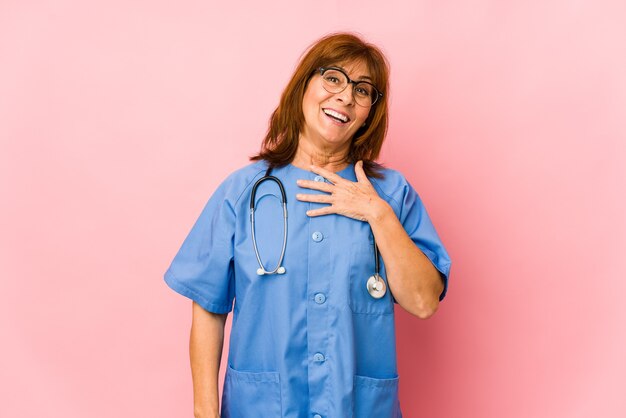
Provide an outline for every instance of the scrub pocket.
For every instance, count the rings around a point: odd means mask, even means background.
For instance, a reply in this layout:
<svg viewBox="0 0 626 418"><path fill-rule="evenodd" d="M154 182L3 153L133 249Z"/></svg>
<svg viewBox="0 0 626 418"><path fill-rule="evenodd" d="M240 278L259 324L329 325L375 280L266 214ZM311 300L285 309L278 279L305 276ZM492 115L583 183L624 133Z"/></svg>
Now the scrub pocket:
<svg viewBox="0 0 626 418"><path fill-rule="evenodd" d="M249 418L259 416L270 418L282 418L282 405L279 374L278 372L249 372L235 371L229 364L226 374L222 402L221 418Z"/></svg>
<svg viewBox="0 0 626 418"><path fill-rule="evenodd" d="M366 286L368 278L375 273L374 244L367 242L363 242L353 243L351 247L350 264L350 307L353 313L362 314L372 314L376 315L387 314L393 314L393 303L390 290L388 286L385 294L382 298L378 299L373 298L369 293ZM381 258L381 274L387 285L382 268L382 256Z"/></svg>
<svg viewBox="0 0 626 418"><path fill-rule="evenodd" d="M398 391L398 386L399 378L383 379L379 379L356 375L354 379L354 389L355 393L354 404L354 418L402 418L399 404Z"/></svg>

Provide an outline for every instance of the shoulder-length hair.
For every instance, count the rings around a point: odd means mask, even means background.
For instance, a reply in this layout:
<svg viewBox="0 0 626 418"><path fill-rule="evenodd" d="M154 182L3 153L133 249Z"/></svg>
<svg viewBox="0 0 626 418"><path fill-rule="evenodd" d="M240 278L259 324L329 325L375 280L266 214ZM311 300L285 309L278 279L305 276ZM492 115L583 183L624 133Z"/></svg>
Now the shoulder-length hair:
<svg viewBox="0 0 626 418"><path fill-rule="evenodd" d="M295 156L301 131L304 124L302 105L304 94L309 81L316 71L321 67L351 63L357 61L364 62L370 72L372 82L383 95L372 107L366 121L365 126L359 128L353 136L347 158L350 164L363 159L365 173L369 176L381 178L382 165L376 162L386 135L388 123L389 64L381 51L375 46L350 33L334 33L321 38L310 46L299 63L291 79L282 94L279 104L270 117L268 130L259 153L251 157L251 161L266 160L273 167L280 167L291 163Z"/></svg>

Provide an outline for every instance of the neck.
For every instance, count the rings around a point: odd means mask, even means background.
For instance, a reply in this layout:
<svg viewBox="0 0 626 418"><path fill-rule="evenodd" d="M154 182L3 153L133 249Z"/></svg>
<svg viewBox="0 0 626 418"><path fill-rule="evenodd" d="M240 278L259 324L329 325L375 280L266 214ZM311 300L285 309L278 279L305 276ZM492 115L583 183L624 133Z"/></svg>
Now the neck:
<svg viewBox="0 0 626 418"><path fill-rule="evenodd" d="M333 172L341 171L349 165L348 156L349 144L342 149L335 150L326 148L318 147L305 139L301 136L294 158L291 164L296 167L306 170L310 169L309 165L313 164Z"/></svg>

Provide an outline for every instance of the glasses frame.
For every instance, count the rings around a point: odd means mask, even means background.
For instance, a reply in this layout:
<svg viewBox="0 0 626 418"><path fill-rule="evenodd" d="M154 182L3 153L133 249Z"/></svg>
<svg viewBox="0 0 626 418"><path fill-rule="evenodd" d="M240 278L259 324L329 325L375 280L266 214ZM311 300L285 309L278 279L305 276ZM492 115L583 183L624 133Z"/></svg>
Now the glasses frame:
<svg viewBox="0 0 626 418"><path fill-rule="evenodd" d="M336 92L332 92L327 90L323 82L322 85L327 92L335 94L343 92L349 84L353 84L352 96L356 104L363 107L370 107L378 102L379 98L383 97L383 93L382 93L371 83L367 81L357 81L351 80L344 70L339 67L330 66L328 67L319 67L318 70L320 75L323 78L324 73L329 70L333 70L338 71L343 74L346 78L347 82L344 88ZM374 90L372 102L369 106L365 106L358 103L354 94L354 87L358 84L360 84L363 83L370 85Z"/></svg>

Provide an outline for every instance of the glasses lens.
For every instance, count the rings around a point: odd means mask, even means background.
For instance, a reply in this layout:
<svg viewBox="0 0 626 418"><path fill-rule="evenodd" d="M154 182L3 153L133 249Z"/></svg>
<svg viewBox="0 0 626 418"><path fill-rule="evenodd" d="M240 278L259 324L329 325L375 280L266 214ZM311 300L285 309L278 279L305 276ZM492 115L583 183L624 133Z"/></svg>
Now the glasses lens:
<svg viewBox="0 0 626 418"><path fill-rule="evenodd" d="M337 93L342 91L346 88L347 84L347 79L345 75L341 72L333 69L328 69L322 75L324 83L323 82L324 87L328 92L333 93Z"/></svg>
<svg viewBox="0 0 626 418"><path fill-rule="evenodd" d="M324 89L330 93L340 93L347 87L348 79L346 75L341 71L332 68L323 70L322 76ZM357 82L353 88L353 97L357 104L366 107L372 106L376 102L379 97L379 92L373 85L367 82Z"/></svg>
<svg viewBox="0 0 626 418"><path fill-rule="evenodd" d="M358 83L354 86L353 92L355 100L359 105L364 106L371 106L376 100L378 96L377 90L369 83L362 82Z"/></svg>

